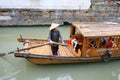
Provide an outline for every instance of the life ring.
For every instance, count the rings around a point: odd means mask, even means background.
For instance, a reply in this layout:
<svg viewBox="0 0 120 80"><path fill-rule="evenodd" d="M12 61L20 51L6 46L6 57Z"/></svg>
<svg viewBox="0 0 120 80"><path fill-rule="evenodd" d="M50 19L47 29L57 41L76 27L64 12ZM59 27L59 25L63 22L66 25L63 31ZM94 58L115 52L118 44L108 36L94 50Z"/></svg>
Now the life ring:
<svg viewBox="0 0 120 80"><path fill-rule="evenodd" d="M108 62L110 59L111 58L111 54L110 53L106 51L106 52L103 53L101 57L103 62Z"/></svg>

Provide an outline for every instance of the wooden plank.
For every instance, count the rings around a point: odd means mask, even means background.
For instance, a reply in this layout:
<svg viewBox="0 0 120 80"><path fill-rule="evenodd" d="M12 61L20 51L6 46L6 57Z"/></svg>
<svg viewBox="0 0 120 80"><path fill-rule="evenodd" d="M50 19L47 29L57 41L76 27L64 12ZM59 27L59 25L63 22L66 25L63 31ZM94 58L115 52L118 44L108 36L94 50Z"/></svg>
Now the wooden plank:
<svg viewBox="0 0 120 80"><path fill-rule="evenodd" d="M80 23L76 22L78 23L73 23L71 24L78 28L81 33L85 36L87 37L94 36L94 37L97 36L107 36L120 35L120 24L115 23L117 24L112 23L98 22L93 22L89 23L89 22L84 23L78 22Z"/></svg>
<svg viewBox="0 0 120 80"><path fill-rule="evenodd" d="M63 46L59 46L59 51L58 51L60 56L66 56L66 53Z"/></svg>
<svg viewBox="0 0 120 80"><path fill-rule="evenodd" d="M73 57L79 56L81 55L77 54L76 53L73 49L72 47L68 46L69 47L63 46L60 45L59 48L58 52L59 56ZM50 45L47 45L39 47L32 49L30 49L29 52L33 54L44 55L53 55L51 49ZM24 48L25 47L31 47L33 45L38 44L38 42L37 40L30 40L30 43L25 44ZM39 43L42 43L43 44L41 41ZM44 41L43 41L44 43L46 42ZM37 41L37 42L36 43L36 41Z"/></svg>

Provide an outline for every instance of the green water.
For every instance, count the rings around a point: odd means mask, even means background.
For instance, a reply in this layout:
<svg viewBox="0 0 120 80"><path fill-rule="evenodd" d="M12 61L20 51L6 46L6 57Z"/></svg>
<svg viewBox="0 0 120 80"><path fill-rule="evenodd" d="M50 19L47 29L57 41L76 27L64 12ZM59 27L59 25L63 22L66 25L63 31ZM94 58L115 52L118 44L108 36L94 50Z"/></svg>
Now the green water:
<svg viewBox="0 0 120 80"><path fill-rule="evenodd" d="M101 63L88 63L70 64L50 65L36 65L29 62L26 59L22 58L17 58L12 54L11 54L1 57L0 58L0 80L120 80L120 60L112 61L111 61L107 63L99 62ZM29 38L47 38L49 31L49 27L45 26L47 27L11 27L13 28L7 27L6 28L2 27L0 29L0 52L8 52L16 49L17 47L22 48L22 44L17 42L17 36L18 38L20 34L21 35L24 37ZM69 27L64 26L59 28L62 33L63 37L63 39L68 39L69 35Z"/></svg>

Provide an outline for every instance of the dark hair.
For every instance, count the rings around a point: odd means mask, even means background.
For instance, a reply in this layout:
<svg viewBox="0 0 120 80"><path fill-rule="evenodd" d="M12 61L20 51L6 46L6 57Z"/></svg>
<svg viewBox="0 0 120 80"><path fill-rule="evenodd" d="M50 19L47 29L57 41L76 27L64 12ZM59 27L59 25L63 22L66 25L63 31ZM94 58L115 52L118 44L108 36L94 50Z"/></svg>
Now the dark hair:
<svg viewBox="0 0 120 80"><path fill-rule="evenodd" d="M77 39L79 38L75 37L76 40L79 40Z"/></svg>

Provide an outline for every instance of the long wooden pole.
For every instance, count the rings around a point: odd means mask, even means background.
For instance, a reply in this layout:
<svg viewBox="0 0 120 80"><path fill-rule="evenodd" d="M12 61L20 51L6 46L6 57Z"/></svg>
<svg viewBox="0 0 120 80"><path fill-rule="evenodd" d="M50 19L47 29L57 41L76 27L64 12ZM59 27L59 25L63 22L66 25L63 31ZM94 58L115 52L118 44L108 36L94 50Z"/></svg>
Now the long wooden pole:
<svg viewBox="0 0 120 80"><path fill-rule="evenodd" d="M14 52L19 51L17 52L27 50L34 48L39 47L46 45L47 45L51 44L48 42L47 43L41 44L40 44L26 48L19 49L17 48L18 49L7 53L0 53L0 56L4 56L4 55L16 53Z"/></svg>
<svg viewBox="0 0 120 80"><path fill-rule="evenodd" d="M23 51L31 49L38 47L45 46L46 45L55 44L64 46L68 46L68 44L64 44L56 42L46 42L48 43L40 44L39 44L26 48L19 49L17 48L18 49L7 53L0 53L0 56L3 56L8 54L12 54L16 52L16 51L20 52L18 51Z"/></svg>

